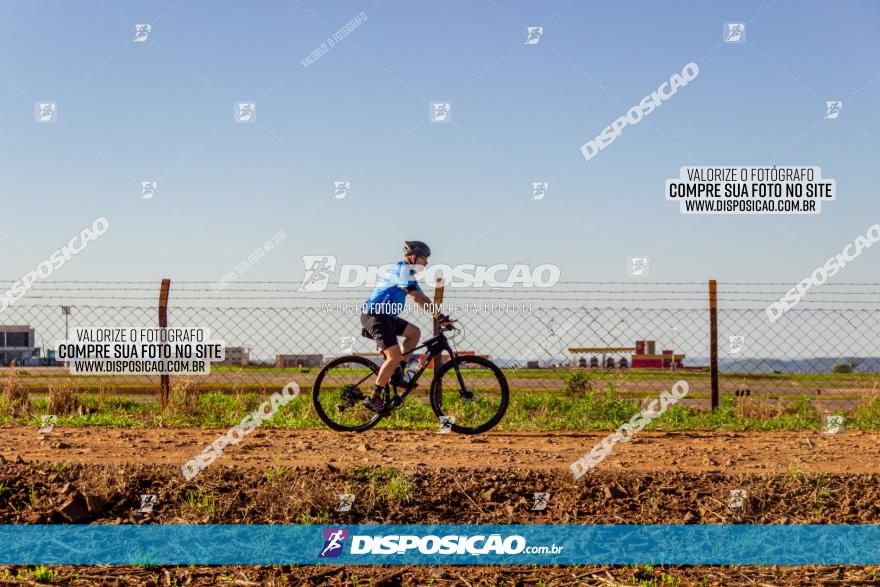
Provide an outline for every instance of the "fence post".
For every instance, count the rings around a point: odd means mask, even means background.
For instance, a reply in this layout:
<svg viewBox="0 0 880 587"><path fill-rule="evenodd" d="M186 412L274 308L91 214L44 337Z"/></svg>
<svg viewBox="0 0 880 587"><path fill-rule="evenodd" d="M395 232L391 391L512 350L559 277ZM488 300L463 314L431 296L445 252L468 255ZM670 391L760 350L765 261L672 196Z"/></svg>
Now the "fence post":
<svg viewBox="0 0 880 587"><path fill-rule="evenodd" d="M158 314L159 326L166 329L168 325L167 316L167 309L170 287L170 279L164 278L161 283L159 299ZM166 408L170 395L170 377L167 373L160 375L161 388L160 391L160 404L163 410Z"/></svg>
<svg viewBox="0 0 880 587"><path fill-rule="evenodd" d="M433 324L433 336L436 336L440 334L439 309L442 303L444 295L444 279L438 276L435 283L434 301ZM441 366L443 361L443 354L439 353L434 360L435 364L433 366L435 370Z"/></svg>
<svg viewBox="0 0 880 587"><path fill-rule="evenodd" d="M709 281L709 304L710 326L710 369L711 391L711 407L714 412L719 406L719 390L718 367L718 342L717 319L717 281L713 279Z"/></svg>

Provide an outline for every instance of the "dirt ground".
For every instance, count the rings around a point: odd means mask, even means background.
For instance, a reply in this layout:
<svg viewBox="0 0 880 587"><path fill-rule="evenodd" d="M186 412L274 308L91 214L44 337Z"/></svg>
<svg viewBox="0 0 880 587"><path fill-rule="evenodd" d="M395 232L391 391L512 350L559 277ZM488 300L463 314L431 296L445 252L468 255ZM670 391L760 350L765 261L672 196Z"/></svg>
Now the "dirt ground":
<svg viewBox="0 0 880 587"><path fill-rule="evenodd" d="M290 566L205 567L171 567L159 566L153 568L133 567L58 567L58 584L82 586L91 585L153 587L179 585L210 587L310 586L315 585L382 587L418 585L483 587L488 586L535 587L566 586L597 586L673 587L678 586L727 587L736 585L761 587L818 585L832 587L860 585L880 585L877 567L824 566L820 567L690 567L672 566L647 568L600 566L543 567L539 571L532 567L525 567L375 566L294 567ZM34 585L29 581L0 580L0 585ZM6 567L13 577L27 569L20 567Z"/></svg>
<svg viewBox="0 0 880 587"><path fill-rule="evenodd" d="M361 434L343 434L321 429L298 430L264 429L256 431L237 445L229 445L215 464L238 467L294 466L325 467L378 466L448 468L495 468L567 472L569 465L608 435L604 432L495 432L474 436L417 431L372 430ZM818 431L784 432L725 432L703 431L671 432L640 432L632 441L617 444L610 455L599 465L598 470L654 472L662 471L770 474L793 471L834 474L880 472L880 431L853 430L830 434ZM14 461L18 457L30 462L157 464L181 466L226 432L223 429L172 429L56 428L49 434L40 434L36 427L0 426L0 460Z"/></svg>
<svg viewBox="0 0 880 587"><path fill-rule="evenodd" d="M353 436L322 430L260 430L251 435L191 481L184 480L179 467L222 434L223 430L75 428L58 427L45 436L32 427L0 426L0 524L71 523L309 523L318 524L385 523L533 523L578 524L733 523L760 524L816 523L879 524L880 516L880 431L815 432L642 432L632 442L619 444L598 468L576 481L567 466L604 437L605 433L490 433L477 437L421 432L375 430ZM182 567L166 566L58 567L57 583L68 585L561 585L880 585L877 567L646 567L618 566L534 567L294 567L290 566ZM0 566L0 585L33 584L32 567ZM336 512L338 492L356 495L352 512ZM546 511L531 511L533 492L551 493ZM153 512L140 512L142 494L157 495ZM730 490L745 490L742 506L731 507Z"/></svg>

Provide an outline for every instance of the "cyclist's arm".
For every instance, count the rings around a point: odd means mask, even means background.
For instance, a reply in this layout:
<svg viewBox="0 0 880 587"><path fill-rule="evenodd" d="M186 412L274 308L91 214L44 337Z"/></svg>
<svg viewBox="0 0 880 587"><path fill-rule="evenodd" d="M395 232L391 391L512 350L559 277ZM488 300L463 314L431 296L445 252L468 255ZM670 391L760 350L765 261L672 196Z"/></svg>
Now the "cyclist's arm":
<svg viewBox="0 0 880 587"><path fill-rule="evenodd" d="M408 292L408 293L412 298L415 303L423 310L427 312L431 311L432 302L422 291L418 289L413 290Z"/></svg>
<svg viewBox="0 0 880 587"><path fill-rule="evenodd" d="M436 310L433 303L421 290L416 289L409 292L409 294L420 308L426 312L433 314L435 318L439 318L442 324L450 321L449 317L439 312L432 312L432 310Z"/></svg>

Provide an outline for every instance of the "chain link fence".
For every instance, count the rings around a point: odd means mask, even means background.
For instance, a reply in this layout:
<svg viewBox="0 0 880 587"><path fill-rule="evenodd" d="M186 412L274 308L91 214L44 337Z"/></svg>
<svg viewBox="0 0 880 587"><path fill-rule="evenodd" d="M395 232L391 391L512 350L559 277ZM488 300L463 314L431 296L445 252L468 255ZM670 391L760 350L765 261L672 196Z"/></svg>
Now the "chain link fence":
<svg viewBox="0 0 880 587"><path fill-rule="evenodd" d="M553 394L590 391L638 401L654 397L680 379L688 380L690 392L681 405L707 411L712 406L711 343L712 326L704 284L690 284L690 291L674 293L674 284L650 284L654 289L622 287L638 293L631 299L606 284L582 284L563 292L504 296L492 291L480 297L467 292L446 292L446 298L456 300L449 313L458 319L462 330L451 340L457 351L487 356L504 370L513 394ZM808 403L821 413L843 413L874 401L880 391L880 307L873 302L852 310L852 298L829 300L826 308L797 307L771 323L761 305L775 298L754 299L733 290L720 296L717 317L718 397L722 406L734 403L757 417L783 413ZM167 326L210 328L211 338L225 343L226 361L212 365L210 374L184 378L201 391L272 393L292 380L308 391L324 363L342 354L362 354L380 362L375 343L360 336L359 292L335 292L298 299L287 290L261 291L259 304L244 305L248 298L213 296L197 288L181 288L170 295ZM85 302L54 290L58 303L25 299L0 313L0 374L15 360L21 383L33 393L45 393L53 386L65 386L82 391L144 396L160 394L161 376L70 374L69 369L51 360L53 346L76 327L158 326L157 307L136 294L88 294ZM423 341L433 333L431 316L409 308L403 317L420 327ZM601 304L596 304L596 296L614 296ZM113 306L100 303L113 297Z"/></svg>

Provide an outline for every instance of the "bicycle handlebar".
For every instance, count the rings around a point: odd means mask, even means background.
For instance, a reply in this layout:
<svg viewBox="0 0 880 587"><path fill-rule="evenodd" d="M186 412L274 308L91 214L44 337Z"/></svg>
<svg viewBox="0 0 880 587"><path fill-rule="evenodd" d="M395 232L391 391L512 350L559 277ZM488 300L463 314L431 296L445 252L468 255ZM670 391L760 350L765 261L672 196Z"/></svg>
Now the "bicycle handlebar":
<svg viewBox="0 0 880 587"><path fill-rule="evenodd" d="M458 321L453 319L448 319L448 320L444 322L440 325L440 329L444 331L449 331L456 330L456 327L453 325Z"/></svg>

